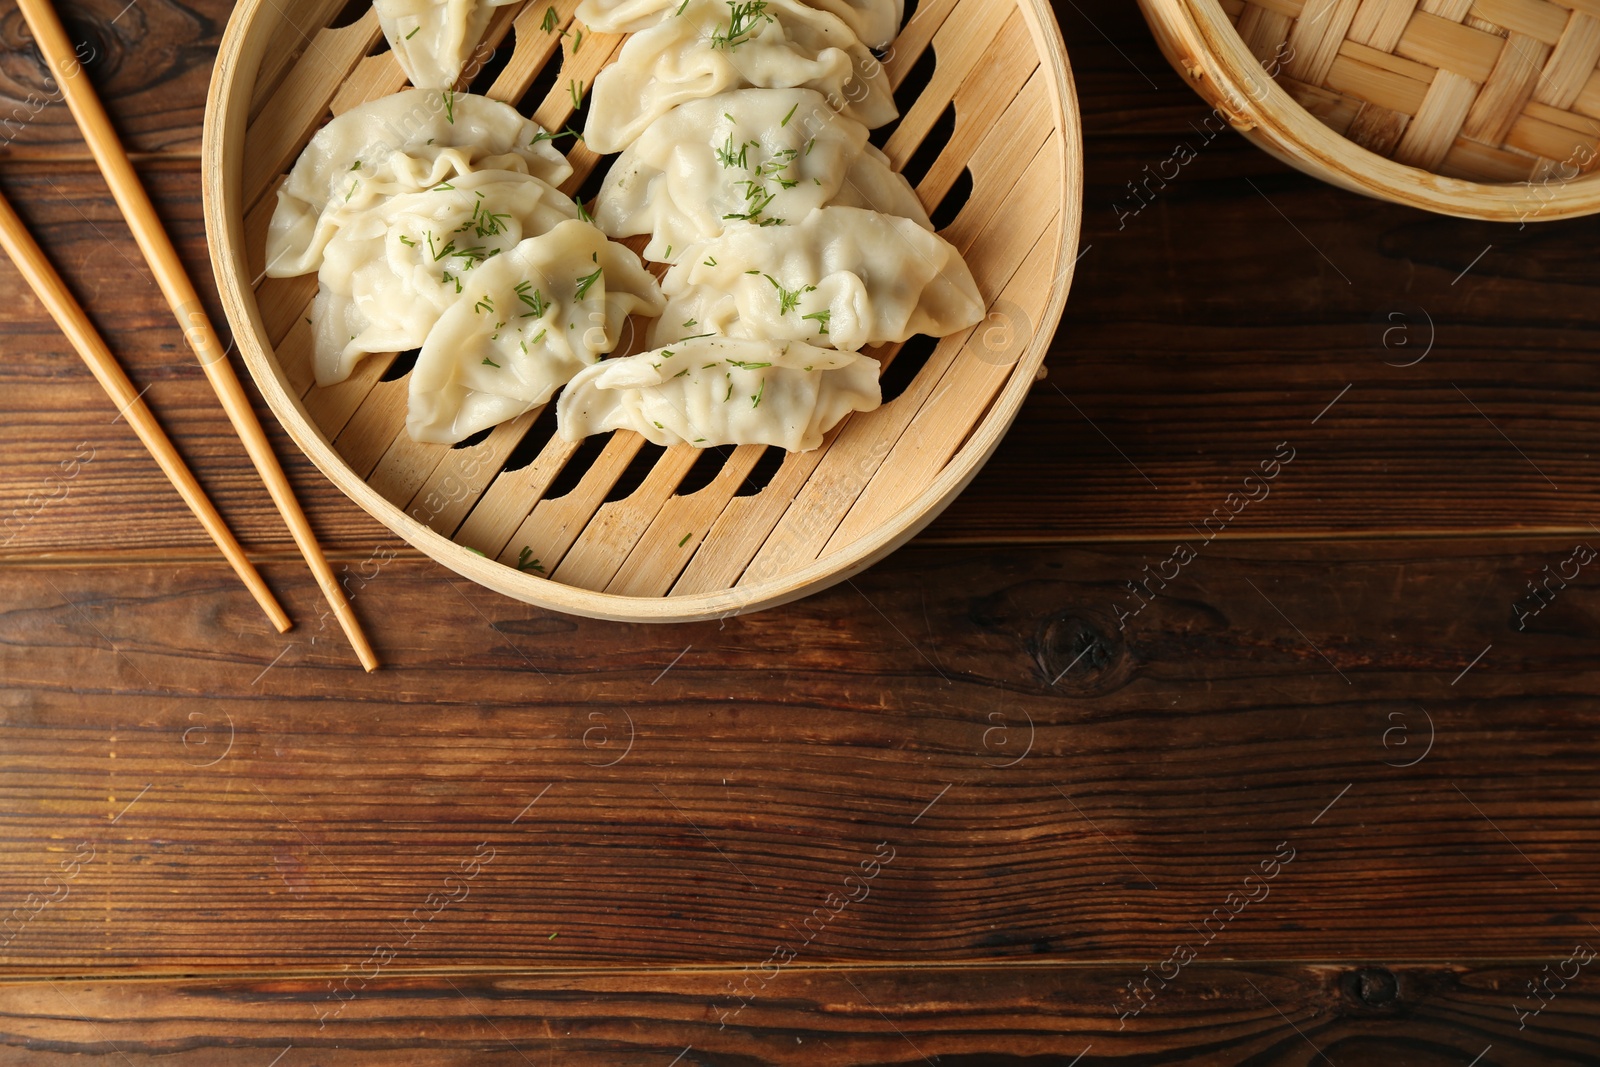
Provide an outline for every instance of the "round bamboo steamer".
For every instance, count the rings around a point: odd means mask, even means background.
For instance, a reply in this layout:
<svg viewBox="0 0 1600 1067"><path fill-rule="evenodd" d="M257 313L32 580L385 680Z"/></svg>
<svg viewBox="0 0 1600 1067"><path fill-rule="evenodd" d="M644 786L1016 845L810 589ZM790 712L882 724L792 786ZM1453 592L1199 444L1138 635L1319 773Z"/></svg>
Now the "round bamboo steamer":
<svg viewBox="0 0 1600 1067"><path fill-rule="evenodd" d="M836 583L874 563L926 526L972 479L996 448L1036 379L1064 306L1077 251L1082 193L1081 137L1075 94L1058 26L1045 0L923 0L884 59L881 73L898 91L903 115L883 149L901 169L928 138L948 135L915 187L930 212L969 182L971 194L943 232L965 255L989 308L987 318L973 330L941 340L900 395L875 411L851 415L816 451L783 455L769 481L752 493L763 447L713 450L714 474L678 491L703 454L685 446L653 451L636 433L616 432L595 455L554 436L552 419L531 411L464 448L417 444L404 431L407 382L398 356L369 356L347 381L324 389L313 383L308 315L316 278L264 279L263 248L277 188L311 136L332 115L407 86L370 9L348 25L334 26L346 0L242 0L230 20L215 68L205 120L204 190L207 233L223 305L245 363L278 420L319 469L357 504L409 543L455 572L511 597L564 612L625 621L689 621L774 606ZM550 131L562 129L573 115L572 84L590 86L625 38L571 27L576 0L539 1L498 7L480 55L499 48L493 67L478 72L477 91L515 105ZM568 155L575 172L562 191L575 194L603 161L578 142ZM902 345L867 350L889 365ZM563 32L541 28L551 6Z"/></svg>
<svg viewBox="0 0 1600 1067"><path fill-rule="evenodd" d="M1168 60L1225 121L1273 156L1315 177L1368 196L1461 217L1522 223L1572 217L1600 211L1600 51L1600 4L1590 0L1139 0L1144 14Z"/></svg>

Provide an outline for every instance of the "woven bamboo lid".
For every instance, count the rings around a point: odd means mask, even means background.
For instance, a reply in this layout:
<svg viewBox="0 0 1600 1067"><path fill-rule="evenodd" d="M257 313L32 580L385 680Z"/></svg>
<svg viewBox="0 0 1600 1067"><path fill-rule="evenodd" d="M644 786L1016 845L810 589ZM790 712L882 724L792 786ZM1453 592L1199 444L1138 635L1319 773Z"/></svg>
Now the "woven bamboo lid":
<svg viewBox="0 0 1600 1067"><path fill-rule="evenodd" d="M1169 59L1242 132L1287 162L1324 179L1385 199L1469 217L1529 221L1582 215L1600 209L1600 189L1591 175L1600 156L1600 0L1140 0L1144 12Z"/></svg>

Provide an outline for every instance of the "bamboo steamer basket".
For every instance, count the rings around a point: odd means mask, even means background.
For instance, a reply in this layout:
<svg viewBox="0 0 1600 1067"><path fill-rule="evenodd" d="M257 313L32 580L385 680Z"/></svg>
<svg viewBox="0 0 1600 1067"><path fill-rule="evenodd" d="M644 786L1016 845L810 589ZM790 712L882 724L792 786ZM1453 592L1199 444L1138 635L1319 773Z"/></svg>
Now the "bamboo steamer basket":
<svg viewBox="0 0 1600 1067"><path fill-rule="evenodd" d="M1139 0L1144 14L1168 60L1224 120L1273 156L1315 177L1365 195L1446 214L1495 221L1545 221L1600 211L1600 70L1600 3L1595 0Z"/></svg>
<svg viewBox="0 0 1600 1067"><path fill-rule="evenodd" d="M759 445L719 450L657 449L626 431L584 449L554 434L552 413L533 412L455 448L412 442L404 428L407 386L403 356L368 356L347 381L325 389L313 384L308 313L316 278L263 279L263 248L277 188L310 137L332 115L407 86L370 9L349 25L333 26L346 0L242 0L229 22L210 87L203 148L205 221L222 302L244 361L276 417L326 477L397 535L453 571L511 597L564 612L627 621L683 621L719 617L783 603L850 577L900 546L941 512L991 456L1037 377L1064 304L1075 260L1081 211L1082 158L1077 104L1059 28L1044 0L923 0L883 62L903 115L883 148L898 169L919 158L918 194L932 212L971 191L942 233L964 253L988 306L987 318L974 329L913 351L918 341L869 349L892 372L896 354L924 361L901 393L872 413L855 413L814 452L766 455ZM567 31L577 0L537 1L498 8L479 56L499 47L496 63L460 84L513 104L548 129L561 130L573 115L571 81L588 87L625 39L618 35L545 32L540 26L550 5ZM601 160L579 142L568 155L575 172L562 191L593 190Z"/></svg>

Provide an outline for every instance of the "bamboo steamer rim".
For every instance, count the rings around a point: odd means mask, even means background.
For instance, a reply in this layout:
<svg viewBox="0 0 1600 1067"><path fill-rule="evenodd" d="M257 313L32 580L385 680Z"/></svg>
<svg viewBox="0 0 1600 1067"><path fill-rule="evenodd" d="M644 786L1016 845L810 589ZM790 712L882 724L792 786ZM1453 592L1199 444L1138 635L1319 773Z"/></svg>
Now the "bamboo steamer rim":
<svg viewBox="0 0 1600 1067"><path fill-rule="evenodd" d="M261 40L249 54L259 14L269 9L287 19L279 0L243 0L231 15L220 47L208 95L202 153L204 215L217 285L241 354L270 408L294 442L322 473L359 506L415 548L472 581L519 600L571 614L617 621L654 622L697 621L777 606L846 579L877 562L929 524L973 478L997 448L1034 383L1063 311L1076 260L1080 226L1083 164L1077 98L1060 30L1045 0L1015 0L1040 61L1039 71L1048 81L1050 114L1056 133L1054 166L1060 177L1061 197L1055 222L1042 237L1057 242L1048 295L1038 323L1003 384L965 440L924 489L868 533L804 566L751 584L686 595L634 596L591 590L523 572L470 550L417 520L366 482L346 461L302 407L272 349L247 266L241 175L253 85L270 29L260 30Z"/></svg>
<svg viewBox="0 0 1600 1067"><path fill-rule="evenodd" d="M1452 178L1386 158L1350 141L1315 118L1265 71L1216 0L1139 0L1140 7L1162 50L1175 69L1240 132L1277 159L1315 177L1362 195L1462 218L1501 222L1551 221L1585 216L1600 211L1600 171L1564 181L1491 183ZM1530 189L1541 189L1538 210L1530 214Z"/></svg>

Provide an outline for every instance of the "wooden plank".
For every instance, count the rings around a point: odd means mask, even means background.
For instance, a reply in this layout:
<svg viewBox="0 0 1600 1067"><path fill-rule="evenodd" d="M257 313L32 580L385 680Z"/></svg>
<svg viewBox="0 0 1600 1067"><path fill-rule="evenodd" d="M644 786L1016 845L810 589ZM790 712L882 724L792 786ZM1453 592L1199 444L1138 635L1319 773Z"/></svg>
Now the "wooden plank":
<svg viewBox="0 0 1600 1067"><path fill-rule="evenodd" d="M96 851L70 892L8 939L3 956L10 974L355 966L485 840L504 857L465 907L408 950L405 967L759 962L881 840L900 851L844 934L816 944L810 962L1026 959L1157 962L1285 839L1301 852L1270 901L1231 923L1222 952L1237 958L1531 958L1568 946L1600 866L1591 773L1600 745L1589 719L1597 673L1586 622L1600 606L1589 582L1555 583L1541 611L1526 586L1563 570L1577 540L1231 543L1318 463L1317 442L1301 428L1286 448L1259 441L1257 461L1283 457L1268 498L1246 506L1215 541L1190 531L1193 560L1172 570L1173 541L1081 548L910 548L829 591L778 609L687 626L643 627L564 617L486 593L384 538L338 564L387 667L364 677L316 620L317 594L297 564L269 564L265 572L301 628L272 635L222 563L0 566L0 701L0 898L18 906L81 840ZM1149 582L1143 609L1125 581Z"/></svg>
<svg viewBox="0 0 1600 1067"><path fill-rule="evenodd" d="M997 456L931 531L937 537L982 540L1164 535L1182 528L1178 514L1201 503L1258 439L1276 431L1286 407L1315 414L1349 382L1355 387L1317 427L1330 444L1316 489L1286 494L1262 520L1262 534L1439 529L1588 529L1578 496L1600 490L1600 429L1592 419L1600 298L1586 259L1600 219L1492 232L1430 220L1281 172L1244 143L1221 135L1207 145L1189 124L1204 113L1196 102L1175 114L1167 132L1121 140L1122 113L1106 109L1089 116L1102 192L1086 214L1085 248L1065 321L1048 361L1074 409L1048 381L1038 387ZM0 310L0 445L0 517L19 509L79 441L105 447L74 484L71 498L45 510L1 553L139 552L154 546L204 549L204 536L127 434L49 321L26 295ZM255 551L291 551L287 536L159 303L140 259L97 175L83 167L36 172L17 166L7 175L6 188L91 313L245 543ZM262 412L325 543L352 551L370 545L378 527L312 469ZM146 173L194 278L208 278L194 174L155 167ZM1269 303L1252 297L1259 279L1250 257L1225 256L1242 234L1281 265L1285 283ZM1184 132L1204 153L1174 181L1151 174ZM1454 381L1562 489L1558 493L1451 387ZM1410 368L1386 366L1417 358L1441 323L1455 323L1453 340ZM1382 347L1385 329L1398 322L1418 349L1403 355ZM1147 181L1157 204L1139 213L1128 180ZM1194 241L1156 242L1165 225L1182 227ZM1227 175L1260 173L1255 182L1272 200ZM1348 286L1315 251L1320 248L1353 281ZM1165 279L1160 286L1127 285L1129 276ZM1496 247L1452 285L1490 243ZM111 509L117 524L91 521ZM1376 251L1383 233L1395 252Z"/></svg>
<svg viewBox="0 0 1600 1067"><path fill-rule="evenodd" d="M1591 1059L1600 1049L1600 1005L1586 982L1569 982L1525 1028L1512 1012L1519 988L1546 967L1572 972L1572 945L1551 937L1538 963L1453 961L1364 967L1353 961L1262 964L1189 963L1136 1015L1115 1016L1111 998L1132 978L1128 965L933 967L896 972L881 968L818 969L802 961L719 971L408 975L395 966L370 979L331 975L343 1003L329 994L327 977L164 979L144 982L62 981L0 986L0 1008L9 1020L0 1060L56 1067L82 1063L189 1067L225 1061L266 1064L276 1055L339 1067L440 1062L522 1067L529 1063L654 1067L669 1063L751 1063L821 1067L874 1063L1026 1061L1085 1064L1142 1060L1187 1065L1244 1062L1284 1066L1321 1060L1318 1049L1393 1062L1467 1063L1491 1049L1481 1063L1522 1065ZM826 935L842 937L853 917L844 909Z"/></svg>
<svg viewBox="0 0 1600 1067"><path fill-rule="evenodd" d="M1162 61L1135 9L1084 9L1119 45L1127 60L1070 7L1063 8L1083 105L1090 170L1082 257L1061 333L1048 360L1053 377L1037 387L995 458L926 535L939 540L996 541L1171 535L1291 409L1315 415L1349 382L1354 387L1316 427L1328 445L1315 488L1283 493L1253 529L1267 536L1438 530L1588 529L1579 499L1600 490L1593 365L1600 356L1600 295L1588 264L1600 219L1518 229L1451 224L1335 190L1282 168L1233 135L1204 136L1209 111ZM101 448L64 499L44 509L1 554L206 551L203 536L114 415L29 295L0 308L0 446L0 517L21 509L80 440ZM15 161L0 178L170 431L246 544L255 552L292 552L286 534L161 310L140 258L95 172L81 164L43 166ZM312 469L261 410L326 545L337 551L367 551L383 531ZM194 278L211 300L196 175L186 161L143 171ZM1454 390L1456 382L1555 483L1556 491ZM1417 348L1405 355L1383 348L1384 330L1399 322ZM1260 290L1260 261L1277 263L1278 282L1269 301ZM1430 334L1449 337L1412 368L1385 366L1417 358ZM1198 156L1179 168L1172 151L1182 141ZM1349 286L1317 252L1319 248L1353 281ZM120 125L134 120L110 99ZM1129 59L1161 86L1153 92Z"/></svg>
<svg viewBox="0 0 1600 1067"><path fill-rule="evenodd" d="M607 441L600 454L571 491L557 498L540 500L499 554L502 563L515 566L525 549L542 562L545 573L552 573L605 501L605 497L620 478L645 442L641 436L630 431L616 431Z"/></svg>
<svg viewBox="0 0 1600 1067"><path fill-rule="evenodd" d="M768 538L834 443L849 425L847 421L827 434L822 446L809 452L787 454L772 480L756 495L730 500L701 542L698 550L672 588L674 595L687 595L729 588L737 582L758 551L771 547Z"/></svg>
<svg viewBox="0 0 1600 1067"><path fill-rule="evenodd" d="M1049 106L1044 78L1038 74L1037 56L1032 54L1024 21L1015 17L1003 27L977 71L959 87L953 100L956 108L955 123L950 139L917 186L923 204L936 206L944 197L983 139L991 133L997 123L1018 120L1008 114L1014 103L1034 104L1038 110L1025 106L1016 114L1034 116Z"/></svg>
<svg viewBox="0 0 1600 1067"><path fill-rule="evenodd" d="M884 146L884 152L899 169L923 140L994 40L1012 23L1021 20L1020 13L1013 13L1003 20L997 19L984 0L958 0L956 7L934 35L933 46L937 59L934 71L926 87L904 113Z"/></svg>
<svg viewBox="0 0 1600 1067"><path fill-rule="evenodd" d="M457 542L491 557L498 556L578 448L578 443L569 441L557 434L550 437L530 466L513 471L502 471L466 518L457 535Z"/></svg>
<svg viewBox="0 0 1600 1067"><path fill-rule="evenodd" d="M661 596L666 595L750 474L766 449L762 446L740 446L732 451L711 483L693 493L676 495L665 503L606 588L607 592L632 596Z"/></svg>
<svg viewBox="0 0 1600 1067"><path fill-rule="evenodd" d="M554 577L565 584L593 590L604 590L638 545L640 540L700 455L699 449L682 445L668 448L651 469L637 489L626 498L601 505L563 560Z"/></svg>
<svg viewBox="0 0 1600 1067"><path fill-rule="evenodd" d="M408 513L431 528L448 536L454 532L479 501L486 488L492 483L507 459L536 420L542 409L536 409L494 428L483 442L475 446L450 448L409 499Z"/></svg>

